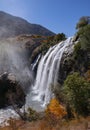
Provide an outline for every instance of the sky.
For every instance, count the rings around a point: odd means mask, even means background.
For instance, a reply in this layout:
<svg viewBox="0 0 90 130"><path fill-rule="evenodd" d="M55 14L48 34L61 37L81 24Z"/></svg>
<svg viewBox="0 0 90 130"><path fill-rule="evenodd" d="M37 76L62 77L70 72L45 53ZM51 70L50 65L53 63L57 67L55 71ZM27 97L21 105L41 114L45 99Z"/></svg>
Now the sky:
<svg viewBox="0 0 90 130"><path fill-rule="evenodd" d="M56 33L65 33L67 37L72 36L76 33L77 30L75 28L76 24L78 21L80 17L85 16L90 16L90 0L0 0L0 11L3 11L12 14L12 15L21 17L27 20L28 22L42 25L43 26Z"/></svg>

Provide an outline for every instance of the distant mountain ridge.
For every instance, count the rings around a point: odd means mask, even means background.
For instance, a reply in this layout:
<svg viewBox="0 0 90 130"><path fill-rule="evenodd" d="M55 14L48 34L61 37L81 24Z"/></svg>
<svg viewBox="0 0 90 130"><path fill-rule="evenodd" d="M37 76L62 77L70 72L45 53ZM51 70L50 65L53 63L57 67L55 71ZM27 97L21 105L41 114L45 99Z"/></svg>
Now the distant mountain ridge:
<svg viewBox="0 0 90 130"><path fill-rule="evenodd" d="M51 36L56 34L51 31L40 25L36 24L32 24L27 21L24 19L19 17L13 16L9 14L2 11L0 11L0 38L3 37L8 37L17 36L21 34L33 34L47 36Z"/></svg>

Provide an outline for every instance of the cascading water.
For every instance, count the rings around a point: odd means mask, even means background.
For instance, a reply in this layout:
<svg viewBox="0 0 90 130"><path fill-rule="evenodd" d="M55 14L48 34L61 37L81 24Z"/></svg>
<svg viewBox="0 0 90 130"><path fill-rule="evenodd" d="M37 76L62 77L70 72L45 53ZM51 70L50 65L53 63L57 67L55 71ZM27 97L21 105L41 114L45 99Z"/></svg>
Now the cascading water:
<svg viewBox="0 0 90 130"><path fill-rule="evenodd" d="M72 38L69 38L65 41L63 41L56 45L50 48L47 53L43 56L42 57L40 61L40 54L38 57L32 68L33 70L36 65L37 65L37 64L39 60L38 70L37 68L37 73L34 85L32 87L32 92L30 89L30 93L27 95L26 100L26 106L25 104L26 109L29 107L31 107L38 111L42 111L49 102L52 97L53 97L52 88L53 87L57 84L58 75L60 63L63 53L66 52L67 52L67 55L70 50L72 51L72 44L73 46ZM10 117L14 118L18 118L18 116L12 108L7 108L6 110L2 109L0 111L0 126L5 125L6 122L4 122L10 118ZM43 105L44 107L41 106Z"/></svg>
<svg viewBox="0 0 90 130"><path fill-rule="evenodd" d="M46 106L49 102L50 100L53 96L52 89L52 85L54 88L57 83L59 68L61 59L64 52L67 51L69 46L73 44L72 39L73 38L69 38L65 41L63 41L56 45L50 48L47 53L43 56L42 57L40 61L38 66L36 78L35 83L32 87L32 97L28 95L27 98L27 103L25 103L29 105L31 99L29 98L31 98L35 101L39 102L44 106Z"/></svg>
<svg viewBox="0 0 90 130"><path fill-rule="evenodd" d="M30 65L32 66L32 70L34 70L38 63L41 57L41 54L39 54L34 64Z"/></svg>

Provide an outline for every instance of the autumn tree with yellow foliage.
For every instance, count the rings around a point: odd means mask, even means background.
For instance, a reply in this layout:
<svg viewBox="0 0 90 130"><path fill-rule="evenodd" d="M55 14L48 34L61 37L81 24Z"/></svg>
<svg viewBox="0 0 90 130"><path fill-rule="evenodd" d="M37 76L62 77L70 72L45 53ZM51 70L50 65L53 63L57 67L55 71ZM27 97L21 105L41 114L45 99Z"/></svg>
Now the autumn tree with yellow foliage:
<svg viewBox="0 0 90 130"><path fill-rule="evenodd" d="M47 107L46 111L46 115L52 116L57 119L60 119L66 115L68 113L64 110L66 109L61 105L60 105L59 101L55 98L51 99L51 100Z"/></svg>

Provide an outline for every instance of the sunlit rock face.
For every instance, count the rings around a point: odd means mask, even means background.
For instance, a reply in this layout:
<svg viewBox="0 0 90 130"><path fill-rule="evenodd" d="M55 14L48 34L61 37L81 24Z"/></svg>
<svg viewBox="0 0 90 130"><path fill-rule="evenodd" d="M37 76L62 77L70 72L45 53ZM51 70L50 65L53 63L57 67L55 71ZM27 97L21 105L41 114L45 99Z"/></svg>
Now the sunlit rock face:
<svg viewBox="0 0 90 130"><path fill-rule="evenodd" d="M0 108L2 108L12 105L17 105L18 107L22 107L20 106L24 105L25 101L25 94L22 88L18 82L17 83L15 75L9 73L9 75L6 71L4 74L0 75Z"/></svg>

